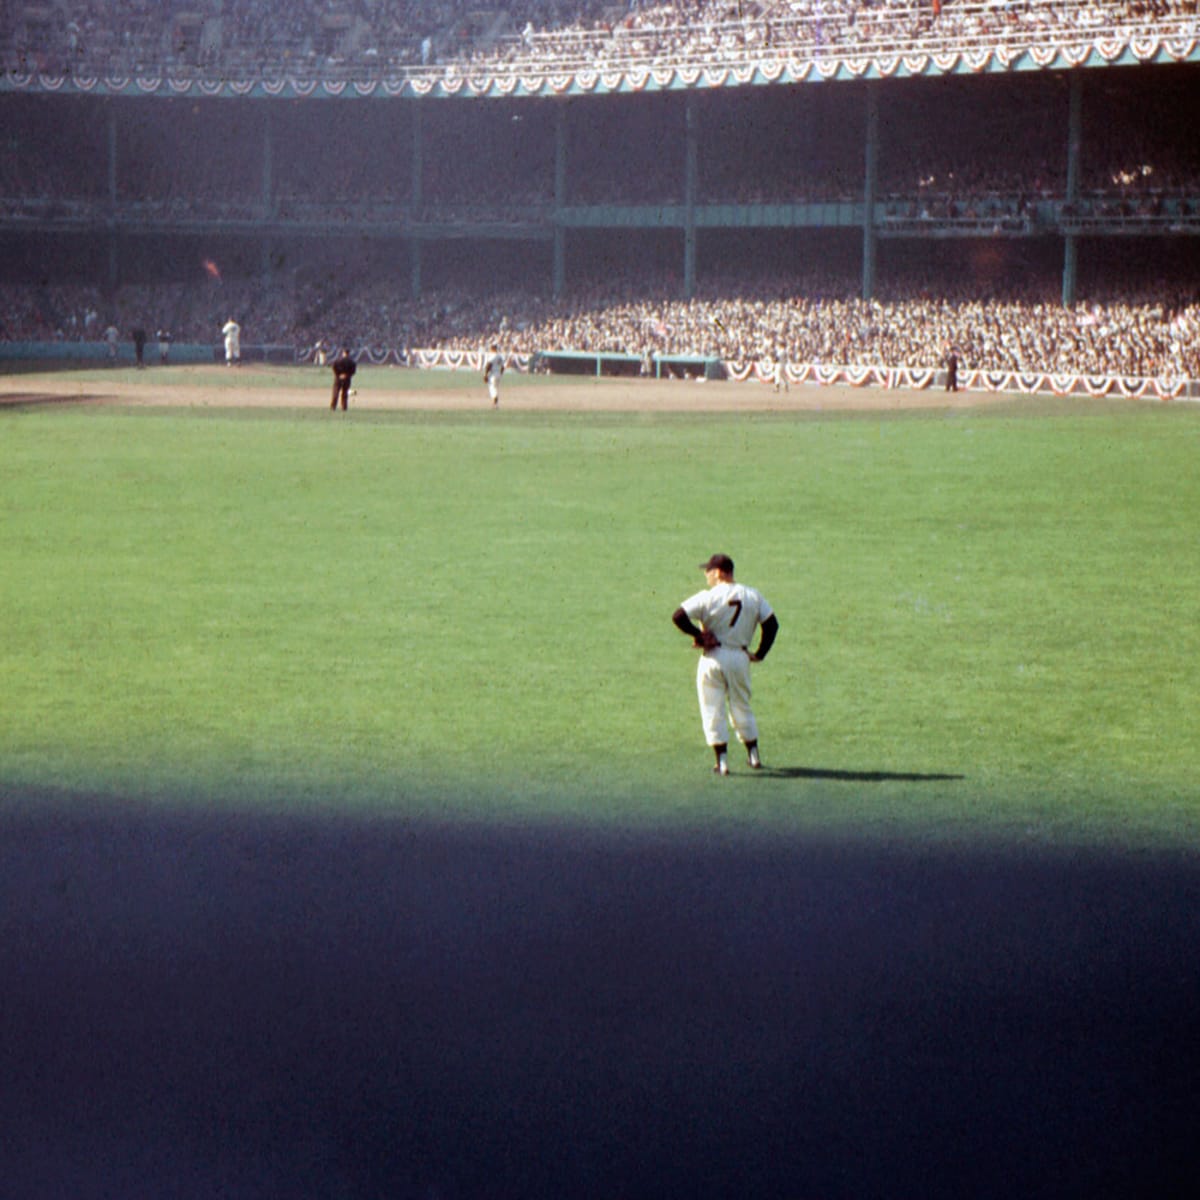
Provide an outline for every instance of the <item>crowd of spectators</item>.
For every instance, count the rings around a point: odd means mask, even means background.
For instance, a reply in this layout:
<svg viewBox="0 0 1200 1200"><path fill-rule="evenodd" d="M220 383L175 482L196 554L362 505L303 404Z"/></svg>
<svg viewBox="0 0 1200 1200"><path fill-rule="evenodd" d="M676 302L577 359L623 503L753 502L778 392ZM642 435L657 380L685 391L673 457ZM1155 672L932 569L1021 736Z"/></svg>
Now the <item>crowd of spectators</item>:
<svg viewBox="0 0 1200 1200"><path fill-rule="evenodd" d="M906 271L880 287L877 299L861 299L854 279L816 270L791 278L727 274L702 286L693 299L635 284L632 273L616 282L581 282L558 300L524 285L483 293L475 286L447 283L414 301L396 281L382 276L349 287L325 279L287 285L245 281L124 287L108 298L90 287L0 287L0 340L97 340L111 323L125 336L134 326L170 328L177 342L216 343L221 323L232 313L241 321L245 342L289 346L298 356L317 343L351 342L356 348L469 350L498 341L509 354L526 355L564 350L638 356L697 356L747 364L784 357L793 364L933 368L941 362L947 346L954 346L964 367L989 371L1130 377L1181 376L1200 379L1200 295L1162 283L1143 292L1091 290L1086 299L1068 308L1055 300L1053 279L1024 280L982 296L978 289L917 271Z"/></svg>
<svg viewBox="0 0 1200 1200"><path fill-rule="evenodd" d="M479 311L458 309L460 330L436 327L443 348L470 349L497 337L513 352L528 354L557 349L616 354L712 357L732 363L770 362L781 355L794 364L932 368L942 361L947 346L954 345L962 363L981 370L1142 377L1168 373L1200 378L1200 305L1185 298L1092 299L1068 309L1056 301L1051 284L981 300L968 288L915 276L882 288L878 299L857 298L853 280L816 274L786 284L728 277L689 300L597 284L558 304L519 293L492 299Z"/></svg>
<svg viewBox="0 0 1200 1200"><path fill-rule="evenodd" d="M66 111L67 98L7 97L0 147L0 214L45 218L48 207L100 221L114 201L127 217L319 221L437 219L449 210L479 210L480 221L546 219L555 198L555 130L545 105L520 101L438 106L424 118L421 206L414 206L412 106L365 103L278 107L269 115L273 148L268 154L264 105L159 103L146 112L121 109L112 142L98 105ZM877 196L893 221L1017 219L1019 229L1037 204L1067 200L1067 94L1061 76L1047 75L890 83L879 147ZM858 203L865 189L863 94L837 88L749 88L707 96L697 119L696 203ZM1084 91L1084 125L1076 207L1081 216L1191 219L1190 198L1200 194L1200 146L1177 116L1195 106L1200 90L1195 69L1179 67L1141 72L1089 72ZM566 204L680 204L686 196L684 105L679 96L602 99L568 110ZM328 169L331 156L340 156L344 169Z"/></svg>
<svg viewBox="0 0 1200 1200"><path fill-rule="evenodd" d="M223 154L214 133L190 141L187 154L169 143L157 148L146 138L144 121L137 137L121 137L114 193L110 202L100 133L88 145L77 137L64 155L47 139L16 124L0 144L0 216L105 221L112 212L127 219L278 220L339 225L348 222L511 223L552 220L554 208L553 134L547 133L537 161L502 141L490 141L473 154L467 144L448 145L431 134L425 157L420 205L413 202L411 153L376 153L367 139L344 143L354 167L344 171L321 170L319 145L295 154L276 149L275 178L265 187L258 154ZM940 138L906 141L883 156L876 193L889 222L962 221L987 229L1003 221L1006 229L1053 228L1067 196L1066 158L1060 114L1047 111L1038 141L1010 126L1000 131L995 152L955 136L953 125L942 124ZM1085 142L1079 189L1066 216L1156 223L1195 222L1200 194L1200 149L1177 121L1154 122L1147 131L1121 122L1112 109L1099 110ZM698 204L859 203L863 197L862 146L850 136L813 145L785 141L789 113L782 115L777 143L765 146L717 144L703 131L695 200ZM681 137L656 137L632 117L602 131L593 147L582 141L565 179L567 205L682 204L686 194ZM1195 104L1195 85L1179 103Z"/></svg>
<svg viewBox="0 0 1200 1200"><path fill-rule="evenodd" d="M742 66L784 61L832 60L995 47L1058 44L1084 36L1102 39L1131 26L1140 30L1194 20L1196 7L1190 0L1145 4L1058 0L1053 3L1033 3L1028 0L910 0L893 3L873 3L862 0L803 0L745 5L722 0L680 1L629 7L629 12L614 18L612 9L589 20L538 30L531 21L519 38L502 39L490 48L478 48L471 57L474 69L486 66L498 74L537 75L552 61L561 71L618 70L673 66Z"/></svg>
<svg viewBox="0 0 1200 1200"><path fill-rule="evenodd" d="M1194 29L1196 0L882 0L673 0L528 0L520 5L488 8L463 0L426 4L409 0L71 0L61 6L43 7L6 0L0 61L4 69L90 76L206 74L224 78L442 76L448 72L536 78L563 72L823 60L1013 45L1051 45L1080 39Z"/></svg>
<svg viewBox="0 0 1200 1200"><path fill-rule="evenodd" d="M247 341L303 349L325 339L381 347L471 349L498 338L512 354L554 350L711 356L742 364L784 355L792 362L929 367L953 344L964 364L982 369L1140 376L1180 371L1198 378L1196 300L1169 288L1090 290L1085 304L1063 308L1053 278L981 292L948 279L890 278L865 302L850 276L810 275L781 282L724 275L684 301L677 286L657 290L640 281L575 282L559 301L527 286L479 291L478 281L439 284L415 302L406 281L377 274L350 289L297 278L271 284L246 280L124 287L109 296L86 286L0 287L0 340L97 340L103 328L169 327L177 341L210 342L230 312L239 315ZM244 67L249 73L371 63L433 73L468 66L502 73L662 62L767 60L782 54L849 54L875 48L1064 37L1065 33L1194 26L1199 0L1029 3L1024 0L674 0L670 3L534 0L517 10L487 10L461 0L301 0L121 0L121 22L113 20L113 0L72 0L39 23L15 0L0 0L0 67L26 69L32 52L98 75L106 55L127 69ZM34 136L0 138L0 216L108 213L172 220L284 219L332 224L396 220L474 224L549 218L554 202L553 136L545 124L519 142L520 119L477 140L430 117L419 199L413 195L411 129L380 133L354 173L312 168L338 151L341 131L277 120L274 175L264 174L258 155L214 153L229 131L198 132L176 115L161 128L146 120L120 131L119 170L109 170L106 134L97 126L33 126ZM1031 80L1020 80L1023 102L1001 102L969 140L942 95L922 114L920 89L904 88L900 138L883 137L878 190L888 225L972 222L981 233L1030 231L1044 201L1061 205L1067 189L1064 95L1035 98ZM1088 112L1078 195L1057 211L1070 220L1200 221L1200 155L1177 119L1195 101L1189 73L1180 92L1164 84ZM861 112L843 128L817 107L780 122L770 110L774 89L744 89L762 95L759 128L788 133L753 139L739 120L700 128L701 154L697 202L859 201L863 182ZM567 204L679 203L686 193L679 112L659 138L627 138L619 118L606 133L593 110L581 153L569 152ZM238 133L260 148L258 129Z"/></svg>

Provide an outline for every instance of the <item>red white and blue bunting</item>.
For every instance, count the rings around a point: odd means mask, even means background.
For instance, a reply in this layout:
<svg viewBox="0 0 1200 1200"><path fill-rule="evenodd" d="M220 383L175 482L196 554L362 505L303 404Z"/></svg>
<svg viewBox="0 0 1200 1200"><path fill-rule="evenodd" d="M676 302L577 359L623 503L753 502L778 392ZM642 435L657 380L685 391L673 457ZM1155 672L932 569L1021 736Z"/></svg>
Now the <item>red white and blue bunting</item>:
<svg viewBox="0 0 1200 1200"><path fill-rule="evenodd" d="M1013 70L1023 59L1036 68L1054 70L1086 66L1101 67L1127 59L1145 64L1190 61L1200 58L1200 38L1193 34L1131 34L1127 37L1103 38L1070 44L1017 47L1001 45L946 52L916 52L757 61L734 65L638 67L610 70L551 71L516 75L503 70L492 73L473 68L467 77L451 65L404 77L362 81L300 79L289 76L244 81L169 77L73 76L10 69L4 77L8 88L17 91L62 91L154 94L165 88L170 94L301 96L453 96L465 93L477 96L530 96L666 90L673 87L708 88L754 84L800 84L814 75L820 79L876 77Z"/></svg>
<svg viewBox="0 0 1200 1200"><path fill-rule="evenodd" d="M351 350L356 361L374 366L407 366L424 369L468 370L474 372L482 372L488 354L483 350L418 349L405 352L403 348L365 344ZM524 372L529 371L532 359L530 355L511 354L506 356L506 368ZM296 351L296 363L317 363L317 351L315 347L309 347Z"/></svg>
<svg viewBox="0 0 1200 1200"><path fill-rule="evenodd" d="M1069 375L1041 372L967 370L959 373L960 390L1026 395L1045 393L1061 396L1078 395L1161 400L1186 399L1189 381L1178 377L1129 378L1116 376ZM935 386L941 376L939 370L926 368L807 364L787 364L784 372L790 384L807 384L911 390L924 390ZM774 384L776 367L769 360L747 363L725 363L726 373L735 381Z"/></svg>
<svg viewBox="0 0 1200 1200"><path fill-rule="evenodd" d="M959 389L997 394L1105 397L1164 401L1189 399L1189 380L1177 377L1134 378L1038 372L963 370L959 376ZM789 385L810 385L899 390L927 390L938 385L943 376L934 368L868 366L849 364L788 364L784 370ZM420 349L407 350L380 345L362 345L353 352L356 360L374 366L407 366L418 369L482 372L487 354L486 350ZM724 362L727 378L740 383L775 384L775 364L769 361ZM507 368L523 372L530 371L533 355L507 355ZM316 363L315 349L311 347L297 352L297 363Z"/></svg>
<svg viewBox="0 0 1200 1200"><path fill-rule="evenodd" d="M408 363L420 369L440 369L482 371L488 354L484 349L476 350L417 349L408 351ZM507 369L525 372L529 371L533 355L510 354L505 356L505 362Z"/></svg>

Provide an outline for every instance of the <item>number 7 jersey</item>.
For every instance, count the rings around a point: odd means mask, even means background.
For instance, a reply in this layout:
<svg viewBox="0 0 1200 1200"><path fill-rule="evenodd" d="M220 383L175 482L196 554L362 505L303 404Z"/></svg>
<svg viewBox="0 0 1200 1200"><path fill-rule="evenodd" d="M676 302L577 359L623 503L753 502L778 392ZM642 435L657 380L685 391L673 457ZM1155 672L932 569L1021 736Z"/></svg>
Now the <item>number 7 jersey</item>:
<svg viewBox="0 0 1200 1200"><path fill-rule="evenodd" d="M690 620L704 630L714 634L721 646L748 650L757 626L774 614L771 606L756 589L736 582L722 583L688 597L681 605Z"/></svg>

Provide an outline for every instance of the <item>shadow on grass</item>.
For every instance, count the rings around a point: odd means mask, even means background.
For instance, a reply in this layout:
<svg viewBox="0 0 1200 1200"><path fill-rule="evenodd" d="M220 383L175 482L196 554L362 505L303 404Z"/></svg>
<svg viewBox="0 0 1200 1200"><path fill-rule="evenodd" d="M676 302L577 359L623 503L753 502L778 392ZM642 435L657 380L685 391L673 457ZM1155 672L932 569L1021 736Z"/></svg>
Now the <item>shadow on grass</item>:
<svg viewBox="0 0 1200 1200"><path fill-rule="evenodd" d="M813 767L775 767L765 766L754 775L770 778L809 779L870 783L878 783L894 781L905 782L936 782L961 781L966 777L960 774L940 773L910 773L837 769Z"/></svg>
<svg viewBox="0 0 1200 1200"><path fill-rule="evenodd" d="M96 403L105 398L101 396L92 394L79 394L65 395L54 393L14 393L0 396L0 411L18 411L55 406L60 407L69 405L74 406Z"/></svg>
<svg viewBox="0 0 1200 1200"><path fill-rule="evenodd" d="M610 836L559 829L458 829L426 823L126 810L108 800L0 792L0 1193L20 1198L129 1196L485 1200L653 1198L1036 1197L1188 1194L1197 1170L1200 868L1194 858L1032 855L789 841L741 844L662 834Z"/></svg>

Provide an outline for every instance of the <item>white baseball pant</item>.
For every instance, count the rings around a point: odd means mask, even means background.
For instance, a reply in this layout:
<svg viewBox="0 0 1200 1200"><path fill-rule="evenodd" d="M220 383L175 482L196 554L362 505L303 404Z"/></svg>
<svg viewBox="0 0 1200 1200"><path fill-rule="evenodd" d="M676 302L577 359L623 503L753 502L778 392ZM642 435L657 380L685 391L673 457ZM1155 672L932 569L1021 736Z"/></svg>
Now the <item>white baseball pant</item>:
<svg viewBox="0 0 1200 1200"><path fill-rule="evenodd" d="M744 743L758 740L757 722L751 707L751 685L750 660L747 651L732 647L719 647L700 656L697 671L697 689L703 730L708 746L728 744L728 725L730 717L739 740Z"/></svg>

